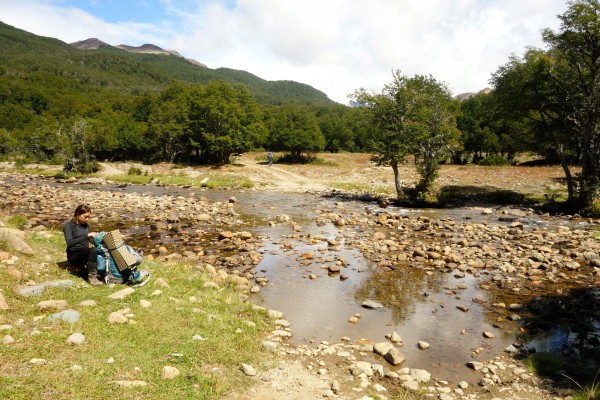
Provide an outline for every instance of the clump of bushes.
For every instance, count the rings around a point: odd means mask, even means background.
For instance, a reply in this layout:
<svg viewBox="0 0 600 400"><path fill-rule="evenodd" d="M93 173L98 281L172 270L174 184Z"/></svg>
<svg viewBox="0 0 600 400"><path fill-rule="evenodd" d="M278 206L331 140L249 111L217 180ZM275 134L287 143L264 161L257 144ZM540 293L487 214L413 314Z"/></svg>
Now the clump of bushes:
<svg viewBox="0 0 600 400"><path fill-rule="evenodd" d="M313 154L303 154L305 153L297 154L287 153L277 158L272 162L287 164L307 164L313 162L317 157Z"/></svg>
<svg viewBox="0 0 600 400"><path fill-rule="evenodd" d="M495 166L512 165L515 163L510 160L509 160L504 156L500 154L489 154L487 157L477 162L478 165L489 166Z"/></svg>
<svg viewBox="0 0 600 400"><path fill-rule="evenodd" d="M586 208L581 211L581 215L590 218L600 218L600 201L598 201Z"/></svg>
<svg viewBox="0 0 600 400"><path fill-rule="evenodd" d="M127 175L132 175L136 176L147 175L147 172L144 172L141 168L134 166L133 166L129 168L127 172Z"/></svg>

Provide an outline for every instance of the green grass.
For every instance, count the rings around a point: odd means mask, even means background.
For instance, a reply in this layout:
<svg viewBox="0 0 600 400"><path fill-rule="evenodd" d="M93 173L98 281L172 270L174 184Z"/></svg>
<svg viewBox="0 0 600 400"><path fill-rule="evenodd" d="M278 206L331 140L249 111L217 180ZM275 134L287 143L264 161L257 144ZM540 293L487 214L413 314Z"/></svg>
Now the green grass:
<svg viewBox="0 0 600 400"><path fill-rule="evenodd" d="M552 354L546 353L535 353L528 356L524 361L526 368L531 372L544 375L554 375L556 371L565 369L565 364L564 360Z"/></svg>
<svg viewBox="0 0 600 400"><path fill-rule="evenodd" d="M218 174L196 177L186 176L182 174L172 175L135 175L124 174L120 175L113 175L106 178L108 180L125 183L140 184L146 184L154 181L161 184L198 187L217 188L232 188L236 187L249 188L254 187L255 183L244 176L232 174ZM205 178L209 179L203 182Z"/></svg>
<svg viewBox="0 0 600 400"><path fill-rule="evenodd" d="M27 224L27 220L26 218L22 216L17 215L15 216L11 216L7 218L7 220L6 225L11 228L15 228L21 230L25 228Z"/></svg>
<svg viewBox="0 0 600 400"><path fill-rule="evenodd" d="M386 188L377 188L375 189L367 185L349 182L328 182L327 185L331 187L346 191L370 192L374 193L385 194L392 194L391 190Z"/></svg>
<svg viewBox="0 0 600 400"><path fill-rule="evenodd" d="M112 181L124 183L139 184L147 184L151 182L154 177L150 175L134 175L125 174L121 175L115 175L109 176L105 179Z"/></svg>
<svg viewBox="0 0 600 400"><path fill-rule="evenodd" d="M153 274L151 282L123 300L111 300L106 296L125 287L91 287L80 278L55 265L64 259L64 240L60 232L33 233L27 241L37 251L35 256L19 256L19 270L27 274L20 280L8 273L8 268L0 268L0 286L11 309L0 312L0 325L10 324L13 328L2 332L2 336L9 334L15 339L14 343L0 346L0 398L25 399L62 398L85 399L191 398L202 399L217 399L230 389L242 390L253 382L238 370L241 362L250 364L259 370L270 367L272 354L262 349L261 342L272 328L264 313L243 302L233 288L225 286L220 290L202 287L209 278L188 264L165 264L146 260L141 266ZM37 302L50 299L67 300L69 307L81 312L80 321L73 325L63 322L49 323L45 317L56 311L40 313ZM42 282L55 279L73 279L76 285L69 289L48 289L39 297L26 298L15 295L15 289L29 280ZM108 324L109 313L130 307L135 323L119 325ZM161 369L167 365L177 367L182 375L171 381L160 379ZM110 382L118 380L143 380L148 386L127 389ZM85 344L77 346L66 345L66 340L72 332L82 332L86 338ZM153 284L160 277L169 282L170 288L159 287ZM98 303L95 307L78 306L79 302L91 299ZM46 365L33 365L28 362L34 358L47 359ZM149 308L142 308L139 302L143 299L153 303ZM73 365L81 365L82 371L71 371ZM207 340L192 340L193 335L200 335ZM153 296L155 289L163 290L161 295ZM35 330L42 333L30 335ZM113 357L114 363L106 362Z"/></svg>
<svg viewBox="0 0 600 400"><path fill-rule="evenodd" d="M322 158L318 158L318 157L309 162L309 165L329 166L339 166L339 163L336 162L331 160L326 160Z"/></svg>
<svg viewBox="0 0 600 400"><path fill-rule="evenodd" d="M572 381L579 389L570 399L577 400L594 400L600 398L600 384L598 381L598 375L600 372L600 370L598 370L594 379L589 386L584 387L575 380L566 375L566 377Z"/></svg>

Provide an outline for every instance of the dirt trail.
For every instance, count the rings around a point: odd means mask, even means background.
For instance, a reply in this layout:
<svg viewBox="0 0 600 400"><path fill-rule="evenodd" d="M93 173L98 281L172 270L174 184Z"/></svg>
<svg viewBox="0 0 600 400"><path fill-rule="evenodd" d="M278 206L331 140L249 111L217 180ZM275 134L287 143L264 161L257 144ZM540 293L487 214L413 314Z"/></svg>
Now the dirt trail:
<svg viewBox="0 0 600 400"><path fill-rule="evenodd" d="M270 166L262 164L248 156L240 160L246 170L249 169L258 172L262 179L260 179L261 184L269 186L282 191L323 191L328 189L327 185L319 182L312 178L308 178L303 176L286 170L275 165Z"/></svg>

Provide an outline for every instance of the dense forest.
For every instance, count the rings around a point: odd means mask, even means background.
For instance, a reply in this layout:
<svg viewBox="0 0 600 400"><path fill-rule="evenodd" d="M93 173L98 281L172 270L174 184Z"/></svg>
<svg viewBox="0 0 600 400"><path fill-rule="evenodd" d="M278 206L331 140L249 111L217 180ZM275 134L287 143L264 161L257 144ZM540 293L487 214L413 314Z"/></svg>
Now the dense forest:
<svg viewBox="0 0 600 400"><path fill-rule="evenodd" d="M441 163L514 164L518 153L527 152L539 155L539 162L561 164L569 187L567 206L577 211L591 207L597 198L600 181L600 0L572 0L564 14L558 17L562 25L557 32L546 29L541 33L547 49L529 48L523 56L513 55L490 79L491 88L461 101L452 98L444 82L425 76L407 77L397 70L380 94L358 89L353 96L352 107L334 103L323 93L307 85L290 81L267 81L246 72L223 68L209 69L173 55L135 54L106 45L96 50L80 50L58 40L40 37L0 22L0 157L70 163L81 172L93 170L97 160L136 160L145 162L228 163L230 155L255 149L286 151L290 160L304 160L313 152L363 151L372 153L376 162L393 167L399 198L404 187L397 173L399 163L414 160L422 177L418 191L430 190ZM571 171L573 165L582 167L578 175Z"/></svg>

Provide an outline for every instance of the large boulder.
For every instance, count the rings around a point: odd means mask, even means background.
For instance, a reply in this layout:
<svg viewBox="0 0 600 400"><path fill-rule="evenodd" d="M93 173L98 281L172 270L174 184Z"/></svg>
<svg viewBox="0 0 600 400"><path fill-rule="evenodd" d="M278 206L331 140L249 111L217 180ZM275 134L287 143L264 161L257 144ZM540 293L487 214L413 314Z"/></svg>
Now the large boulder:
<svg viewBox="0 0 600 400"><path fill-rule="evenodd" d="M17 229L5 228L0 228L0 241L6 242L11 247L16 251L24 254L33 255L34 251L25 241L25 232Z"/></svg>

